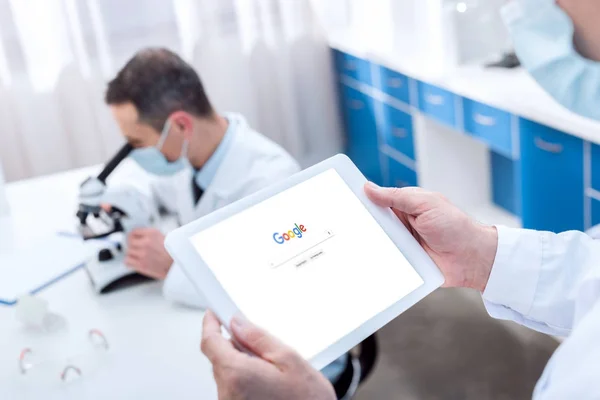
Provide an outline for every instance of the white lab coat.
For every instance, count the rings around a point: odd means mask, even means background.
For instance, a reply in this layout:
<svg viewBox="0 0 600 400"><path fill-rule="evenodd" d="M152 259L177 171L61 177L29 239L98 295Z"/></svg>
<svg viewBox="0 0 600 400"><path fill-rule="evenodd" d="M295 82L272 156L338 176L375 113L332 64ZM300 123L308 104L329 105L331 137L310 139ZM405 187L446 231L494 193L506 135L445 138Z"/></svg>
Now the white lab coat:
<svg viewBox="0 0 600 400"><path fill-rule="evenodd" d="M508 319L541 332L567 337L552 357L537 385L533 395L534 400L555 399L600 399L600 347L599 343L600 333L600 242L580 232L567 232L560 234L498 227L499 242L495 262L483 298L488 312L495 318Z"/></svg>
<svg viewBox="0 0 600 400"><path fill-rule="evenodd" d="M299 171L299 165L283 148L250 127L240 114L228 114L227 118L237 118L237 129L229 148L211 183L196 206L193 202L192 185L192 170L183 171L176 176L158 180L153 187L154 194L162 205L178 215L180 224L185 224L236 201ZM174 263L164 283L163 292L167 299L190 306L202 308L206 307L206 303L196 290L178 265Z"/></svg>

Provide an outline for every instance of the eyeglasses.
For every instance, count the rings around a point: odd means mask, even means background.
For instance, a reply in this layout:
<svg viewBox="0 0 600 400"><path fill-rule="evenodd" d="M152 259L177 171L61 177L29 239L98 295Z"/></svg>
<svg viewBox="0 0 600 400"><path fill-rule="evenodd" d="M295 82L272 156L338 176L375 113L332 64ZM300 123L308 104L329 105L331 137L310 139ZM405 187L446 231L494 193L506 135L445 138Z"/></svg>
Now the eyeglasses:
<svg viewBox="0 0 600 400"><path fill-rule="evenodd" d="M78 353L64 357L43 357L42 352L35 351L31 348L26 348L22 350L19 356L18 365L21 373L26 379L28 384L39 386L56 385L66 384L70 382L91 374L96 371L105 359L109 349L109 344L104 334L99 329L93 329L88 332L87 343L87 348Z"/></svg>

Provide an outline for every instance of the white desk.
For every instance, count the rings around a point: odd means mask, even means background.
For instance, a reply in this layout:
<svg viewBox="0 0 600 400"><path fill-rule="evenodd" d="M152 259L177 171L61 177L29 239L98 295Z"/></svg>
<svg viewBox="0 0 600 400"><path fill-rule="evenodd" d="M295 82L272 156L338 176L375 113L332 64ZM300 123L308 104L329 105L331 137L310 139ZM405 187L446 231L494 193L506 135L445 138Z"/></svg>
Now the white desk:
<svg viewBox="0 0 600 400"><path fill-rule="evenodd" d="M47 300L52 311L64 317L68 324L68 334L46 335L27 329L15 319L15 308L0 306L0 399L36 399L41 397L29 392L18 369L18 356L23 347L34 346L42 342L60 349L66 338L85 335L90 328L98 328L104 332L111 346L108 362L94 374L62 388L44 394L43 399L167 399L216 399L217 395L209 363L200 352L200 343L202 312L172 305L162 298L160 283L151 283L101 296L95 295L84 270L79 271L41 292L39 296ZM88 168L80 170L8 184L6 189L11 211L11 222L0 218L0 251L11 246L20 246L34 239L46 236L60 230L73 230L74 216L78 184L98 168Z"/></svg>

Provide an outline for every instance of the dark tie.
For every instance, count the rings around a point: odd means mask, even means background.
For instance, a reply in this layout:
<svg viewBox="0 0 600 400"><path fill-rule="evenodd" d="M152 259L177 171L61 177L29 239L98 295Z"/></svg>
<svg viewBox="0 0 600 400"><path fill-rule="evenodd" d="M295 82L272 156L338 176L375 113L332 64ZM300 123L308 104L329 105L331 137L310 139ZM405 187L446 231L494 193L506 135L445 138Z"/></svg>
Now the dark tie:
<svg viewBox="0 0 600 400"><path fill-rule="evenodd" d="M204 192L204 190L199 186L195 180L195 176L193 176L192 179L192 191L193 195L194 205L197 205Z"/></svg>

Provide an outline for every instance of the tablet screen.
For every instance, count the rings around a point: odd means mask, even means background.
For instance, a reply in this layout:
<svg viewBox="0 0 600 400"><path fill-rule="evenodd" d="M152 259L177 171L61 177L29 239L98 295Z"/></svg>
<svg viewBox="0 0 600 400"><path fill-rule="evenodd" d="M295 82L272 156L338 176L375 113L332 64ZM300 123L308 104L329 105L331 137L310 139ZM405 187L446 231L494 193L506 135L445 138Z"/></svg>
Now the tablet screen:
<svg viewBox="0 0 600 400"><path fill-rule="evenodd" d="M335 169L330 169L210 227L192 237L192 244L243 314L250 320L266 329L309 359L315 356L422 285L423 280L340 176Z"/></svg>

